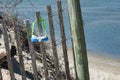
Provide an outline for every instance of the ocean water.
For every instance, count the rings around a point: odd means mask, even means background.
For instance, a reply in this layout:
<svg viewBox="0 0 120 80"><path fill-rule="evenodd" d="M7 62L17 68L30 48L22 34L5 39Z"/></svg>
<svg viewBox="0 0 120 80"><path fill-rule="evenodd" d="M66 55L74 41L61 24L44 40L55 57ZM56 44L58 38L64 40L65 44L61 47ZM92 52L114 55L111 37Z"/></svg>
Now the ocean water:
<svg viewBox="0 0 120 80"><path fill-rule="evenodd" d="M84 0L80 0L82 12L83 19L84 25L85 34L87 49L90 50L95 51L100 53L98 54L103 54L111 56L116 58L120 58L120 0ZM46 7L47 5L51 5L52 7L54 23L55 30L56 36L56 40L58 44L59 44L61 40L60 38L59 23L57 14L57 8L56 1L58 0L24 0L21 4L17 6L16 11L19 15L20 18L22 18L22 17L30 20L31 24L35 19L35 13L36 11L40 11L41 12L41 16L45 18L47 22L47 26L48 28L48 22L47 11ZM67 39L67 43L70 47L70 31L69 18L67 10L66 0L62 0L63 8L64 23L65 27L66 36L68 40ZM49 28L48 29L47 27L47 31L49 35Z"/></svg>
<svg viewBox="0 0 120 80"><path fill-rule="evenodd" d="M91 0L86 0L81 3L82 7L83 20L84 20L85 33L87 45L87 48L94 51L98 51L107 55L114 57L120 58L120 1L118 0L95 0L89 1Z"/></svg>

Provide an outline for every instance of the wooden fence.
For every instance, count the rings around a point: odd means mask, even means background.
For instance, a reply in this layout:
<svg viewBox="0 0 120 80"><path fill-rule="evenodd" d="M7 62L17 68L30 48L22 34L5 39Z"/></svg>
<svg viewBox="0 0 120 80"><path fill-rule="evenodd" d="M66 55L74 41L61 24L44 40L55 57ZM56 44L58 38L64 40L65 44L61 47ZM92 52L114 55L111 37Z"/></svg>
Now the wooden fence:
<svg viewBox="0 0 120 80"><path fill-rule="evenodd" d="M53 59L55 73L54 75L54 79L52 80L61 80L60 75L59 62L57 48L55 37L54 27L53 22L54 22L52 18L52 12L51 5L49 5L45 8L47 9L48 17L49 29L50 31L51 43L50 43L52 47L53 56L54 60ZM58 15L59 22L60 28L62 48L64 57L62 58L64 58L65 68L65 78L66 76L65 80L72 80L70 73L69 63L68 56L66 40L65 32L64 27L63 16L62 12L62 8L61 1L57 1ZM15 39L17 44L17 48L19 59L21 74L22 80L27 80L26 78L25 63L24 65L23 52L21 47L20 38L20 31L19 33L20 27L18 27L17 19L14 20L14 25ZM10 78L11 80L15 80L15 78L13 64L10 53L9 43L7 31L6 25L4 20L2 20L3 32L5 44L6 53L7 53L8 68L10 73ZM36 53L34 49L33 42L32 44L29 38L29 35L26 37L28 38L29 48L31 56L32 63L33 73L34 80L40 80L39 76L38 75L38 70L36 62ZM43 67L44 71L45 80L50 80L49 77L49 73L47 63L46 55L47 55L45 47L45 43L43 42L41 42L40 45L40 53L38 54L42 54ZM42 30L41 28L41 24L39 19L40 17L40 12L36 12L37 25L38 25L40 30ZM28 35L30 31L30 23L28 19L26 22L26 28L25 28L27 33ZM2 78L1 67L0 70L0 80L4 80ZM42 33L42 31L39 32Z"/></svg>

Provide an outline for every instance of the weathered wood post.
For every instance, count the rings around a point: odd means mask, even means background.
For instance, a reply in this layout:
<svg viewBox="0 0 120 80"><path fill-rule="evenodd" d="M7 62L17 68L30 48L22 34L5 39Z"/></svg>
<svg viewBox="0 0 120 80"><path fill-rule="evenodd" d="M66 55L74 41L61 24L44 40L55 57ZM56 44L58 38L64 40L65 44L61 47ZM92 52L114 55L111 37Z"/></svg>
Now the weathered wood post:
<svg viewBox="0 0 120 80"><path fill-rule="evenodd" d="M3 33L5 44L4 42L6 51L7 56L8 66L8 67L10 74L11 80L15 80L14 72L12 60L10 53L9 43L7 31L4 19L2 22L2 26L1 24L0 27L1 25L3 29Z"/></svg>
<svg viewBox="0 0 120 80"><path fill-rule="evenodd" d="M62 10L62 6L61 1L57 1L58 14L60 27L61 34L62 42L63 53L64 55L65 67L67 80L71 80L69 68L69 64L67 50L66 40L64 26L63 19Z"/></svg>
<svg viewBox="0 0 120 80"><path fill-rule="evenodd" d="M54 62L56 73L56 80L60 80L59 77L59 63L57 51L56 44L55 36L53 23L52 14L52 10L50 5L48 5L47 8L48 14L49 26L51 39L52 44L52 48L54 57Z"/></svg>
<svg viewBox="0 0 120 80"><path fill-rule="evenodd" d="M1 65L0 67L0 80L4 80L3 79L1 71Z"/></svg>
<svg viewBox="0 0 120 80"><path fill-rule="evenodd" d="M15 37L17 44L18 54L20 63L20 67L22 78L22 80L26 80L25 67L24 66L23 55L20 41L20 33L17 20L15 19L14 23L14 27Z"/></svg>
<svg viewBox="0 0 120 80"><path fill-rule="evenodd" d="M40 50L43 55L43 62L45 73L45 80L49 80L48 70L46 58L46 52L44 42L41 42L40 45ZM40 12L36 12L37 23L39 27L40 31L40 34L42 34L43 30L42 32L42 27L40 17L41 19Z"/></svg>
<svg viewBox="0 0 120 80"><path fill-rule="evenodd" d="M75 54L74 49L73 40L71 36L72 47L72 51L73 55L74 66L75 76L76 80L78 80L77 72L75 59ZM71 34L72 36L71 26L70 29Z"/></svg>
<svg viewBox="0 0 120 80"><path fill-rule="evenodd" d="M27 29L26 33L27 31L27 35L29 46L29 48L31 56L32 62L33 71L34 75L33 73L34 79L35 80L39 80L38 77L37 69L36 62L36 57L33 45L30 40L29 31L31 30L30 25L30 23L28 19L26 22L26 31Z"/></svg>
<svg viewBox="0 0 120 80"><path fill-rule="evenodd" d="M38 28L41 34L43 32L42 29L40 19L40 12L36 12L36 17Z"/></svg>
<svg viewBox="0 0 120 80"><path fill-rule="evenodd" d="M67 0L69 14L71 27L73 41L75 56L76 64L77 72L78 80L89 80L89 76L88 63L87 54L85 41L84 32L82 18L80 5L80 1L78 0Z"/></svg>

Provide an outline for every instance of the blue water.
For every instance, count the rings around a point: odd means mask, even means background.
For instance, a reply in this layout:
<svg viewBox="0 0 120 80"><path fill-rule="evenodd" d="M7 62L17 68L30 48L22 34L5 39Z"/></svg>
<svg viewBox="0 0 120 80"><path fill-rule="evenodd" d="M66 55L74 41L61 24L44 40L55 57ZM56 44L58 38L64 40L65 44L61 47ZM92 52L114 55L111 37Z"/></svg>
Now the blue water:
<svg viewBox="0 0 120 80"><path fill-rule="evenodd" d="M83 17L84 21L85 33L87 45L87 48L94 51L98 51L104 53L108 54L106 55L111 55L112 57L116 57L120 58L120 34L119 36L120 32L120 1L118 0L91 0L93 1L88 0L87 2L83 1L81 2L82 8Z"/></svg>
<svg viewBox="0 0 120 80"><path fill-rule="evenodd" d="M111 56L120 58L120 22L120 0L85 0L81 0L81 4L83 20L84 24L85 35L87 48L89 50L100 52L102 54L110 55ZM40 10L42 17L46 18L47 21L48 17L47 19L47 14L46 5L51 5L53 10L53 15L55 30L56 35L56 39L58 43L62 40L60 40L59 23L57 13L57 8L56 1L58 0L31 0L31 2L27 2L30 0L24 0L24 2L19 5L16 10L19 14L19 17L24 17L28 19L32 22L35 20L35 12ZM66 0L62 0L63 6L63 10L65 26L66 35L68 40L67 43L68 45L70 42L70 33L69 26L70 28L68 15L67 11ZM49 33L49 27L48 29L48 35ZM47 27L48 25L48 20L47 22Z"/></svg>

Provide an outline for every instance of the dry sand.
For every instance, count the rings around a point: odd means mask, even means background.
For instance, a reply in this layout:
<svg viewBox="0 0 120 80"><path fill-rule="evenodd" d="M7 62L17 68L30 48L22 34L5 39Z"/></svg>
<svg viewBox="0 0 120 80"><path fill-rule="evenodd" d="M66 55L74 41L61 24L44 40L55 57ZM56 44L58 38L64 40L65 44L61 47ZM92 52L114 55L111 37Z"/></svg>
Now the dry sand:
<svg viewBox="0 0 120 80"><path fill-rule="evenodd" d="M99 55L98 55L94 52L90 51L86 52L88 53L88 58L89 66L90 80L120 80L120 59L114 59L112 58ZM73 67L74 69L74 66L72 58L73 56L71 52L73 51L70 49L68 49L69 61L71 62L69 64L71 68ZM71 70L71 73L74 73L74 70ZM58 50L61 51L63 50Z"/></svg>
<svg viewBox="0 0 120 80"><path fill-rule="evenodd" d="M120 80L120 60L116 59L114 59L107 57L101 56L99 54L99 56L92 53L94 52L90 53L92 52L88 52L88 57L89 65L90 79L93 80Z"/></svg>
<svg viewBox="0 0 120 80"><path fill-rule="evenodd" d="M89 67L90 76L90 80L120 80L120 60L109 58L101 56L100 56L93 54L95 52L88 51L88 55ZM24 60L26 70L28 74L27 80L32 80L34 79L30 79L29 75L32 75L32 71L31 73L32 69L30 68L31 66L31 61L27 61L27 60L29 57L29 55L24 54L24 58L25 62ZM20 76L22 74L18 73L20 72L19 65L19 64L17 60L19 60L17 58L12 61L14 61L13 64L14 62L15 72L15 76L17 80L22 80ZM68 51L69 59L70 64L69 62L69 64L71 72L71 73L74 77L74 67L72 51L69 47ZM9 71L7 70L2 68L1 70L3 78L3 80L10 80ZM59 58L62 59L60 62L64 61L63 60L62 51L62 49L60 48L58 48ZM37 64L40 66L38 63L38 62L37 60Z"/></svg>

